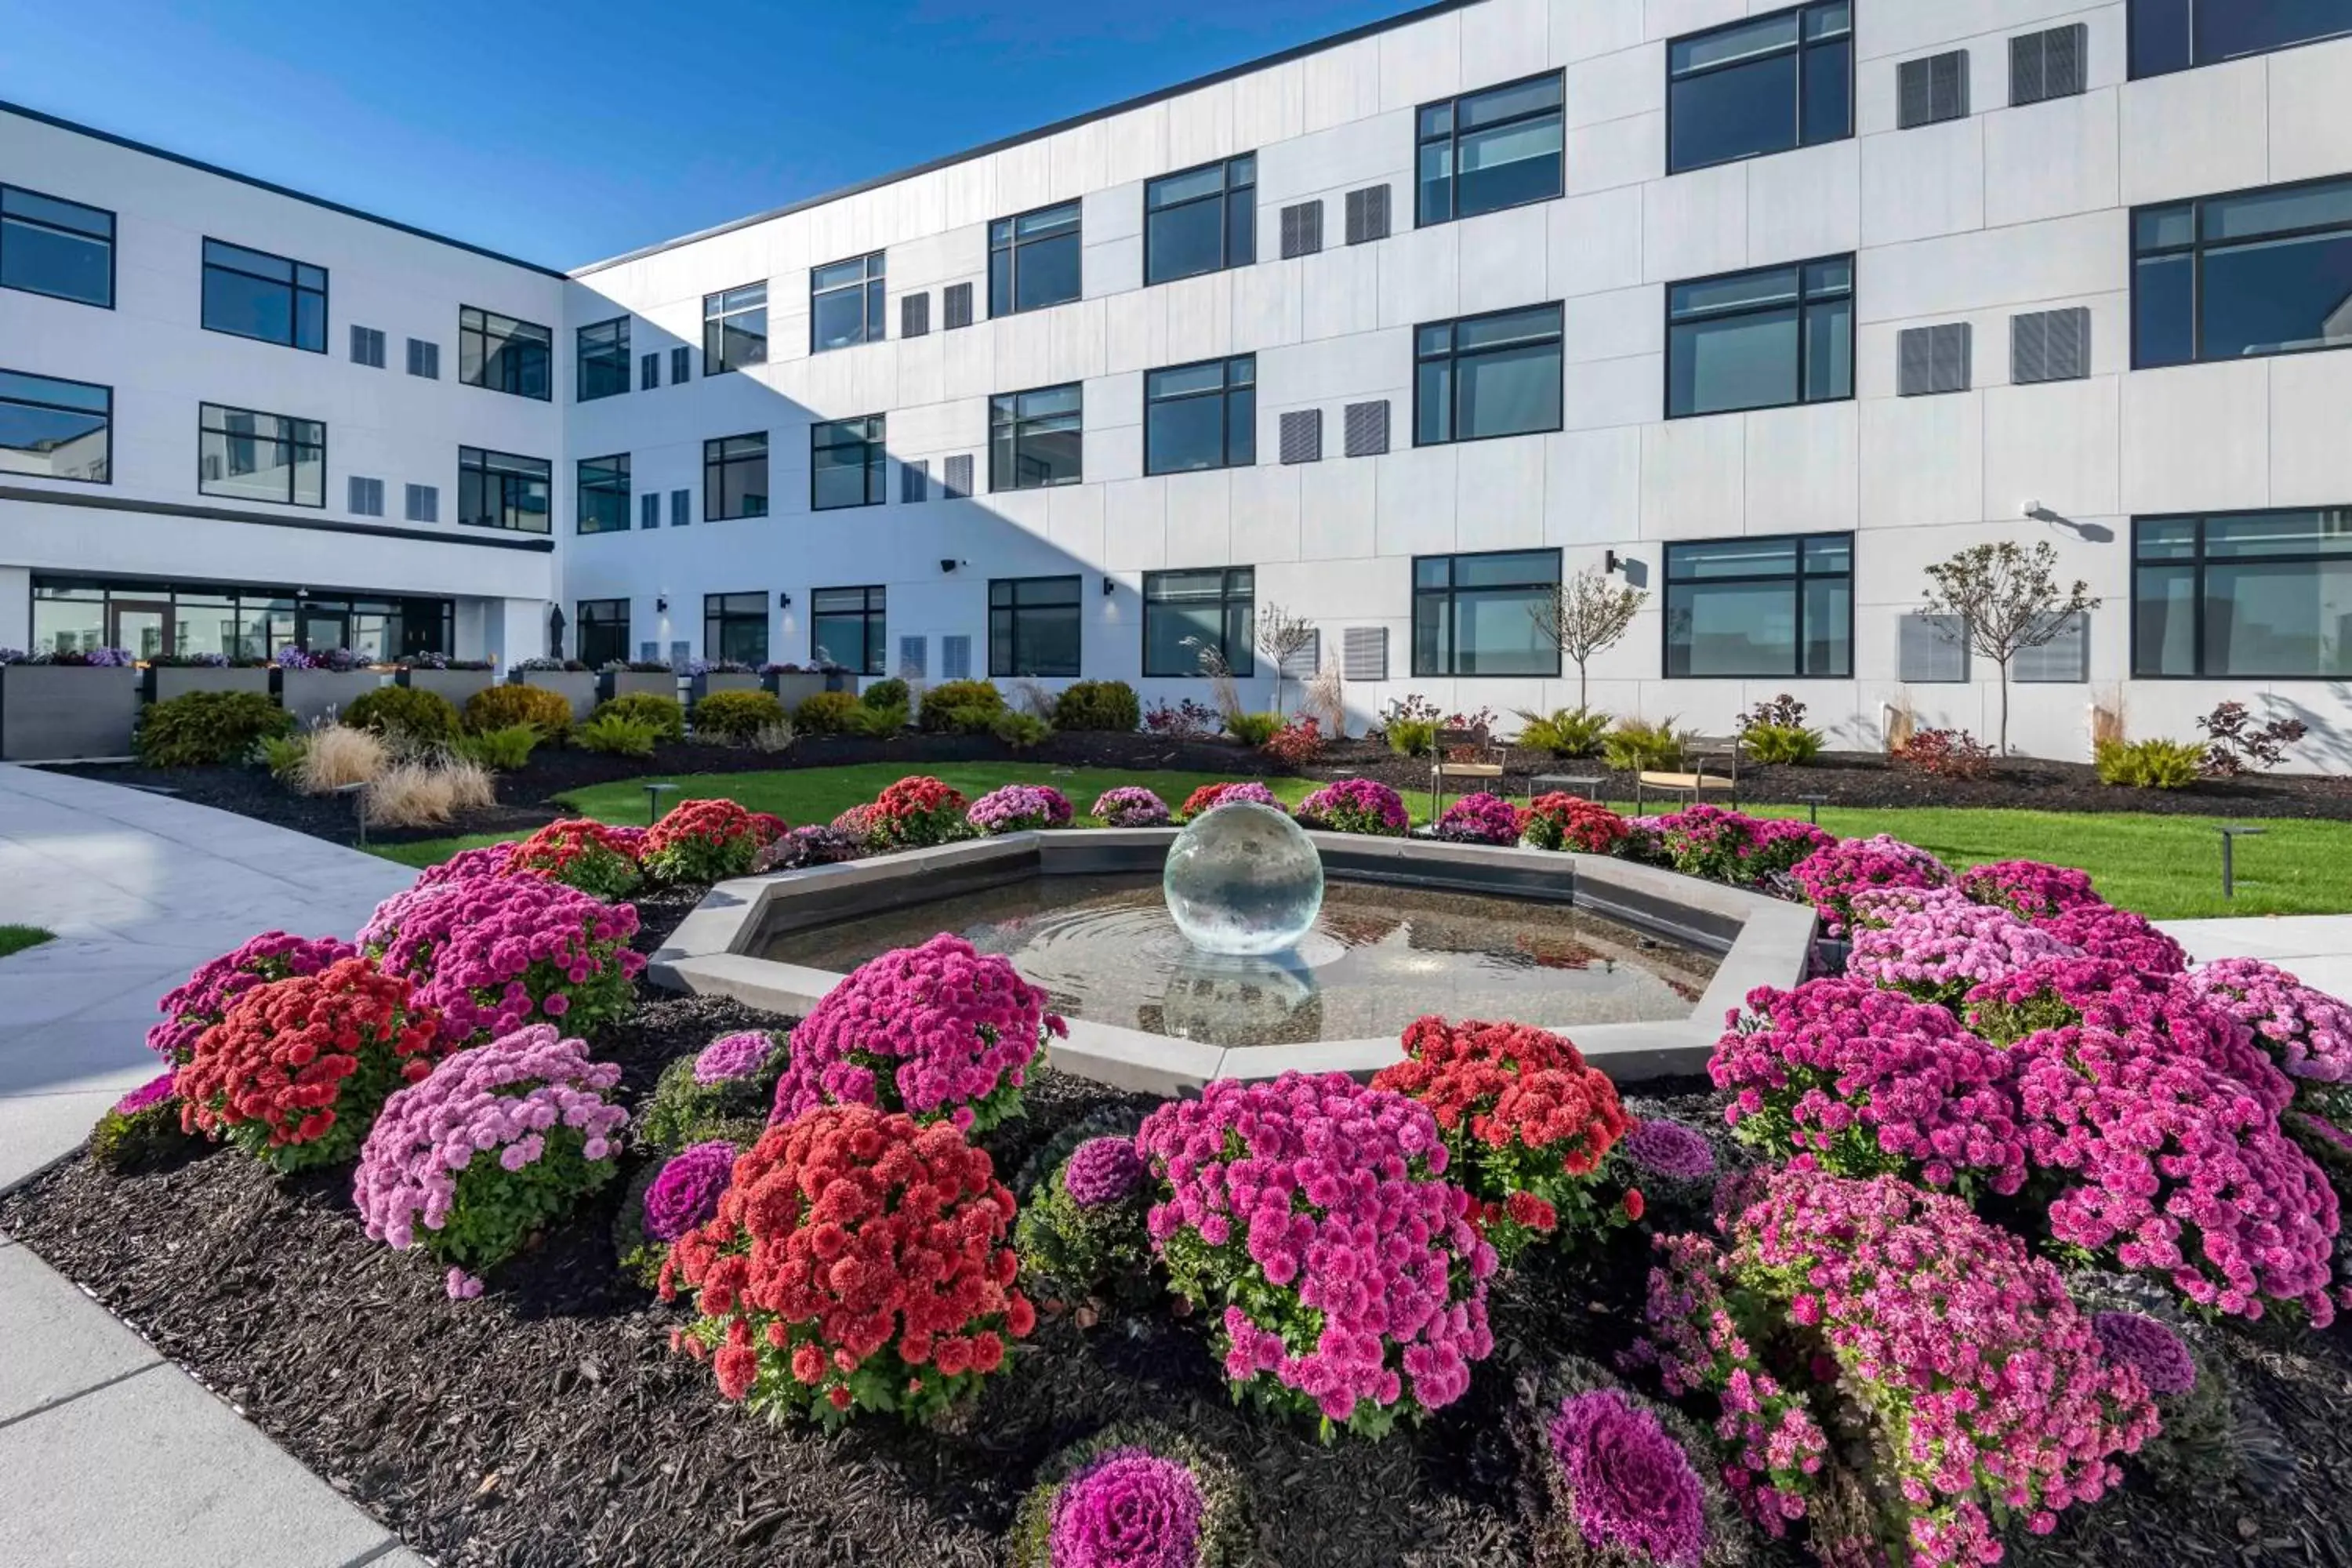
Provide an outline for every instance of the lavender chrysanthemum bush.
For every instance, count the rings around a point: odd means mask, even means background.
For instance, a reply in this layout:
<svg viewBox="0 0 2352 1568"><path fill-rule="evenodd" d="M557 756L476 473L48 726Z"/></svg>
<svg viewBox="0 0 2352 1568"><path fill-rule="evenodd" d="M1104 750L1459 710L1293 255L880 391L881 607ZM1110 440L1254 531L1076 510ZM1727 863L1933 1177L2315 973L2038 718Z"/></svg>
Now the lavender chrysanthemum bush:
<svg viewBox="0 0 2352 1568"><path fill-rule="evenodd" d="M2352 1006L2304 984L2294 974L2256 958L2221 959L2191 971L2181 984L2209 1005L2221 1011L2249 1030L2252 1044L2273 1058L2292 1081L2305 1108L2331 1121L2352 1110Z"/></svg>
<svg viewBox="0 0 2352 1568"><path fill-rule="evenodd" d="M1072 1202L1081 1208L1092 1208L1120 1201L1133 1194L1141 1186L1147 1172L1132 1138L1104 1136L1087 1141L1073 1151L1063 1168L1062 1184Z"/></svg>
<svg viewBox="0 0 2352 1568"><path fill-rule="evenodd" d="M1090 815L1108 827L1143 827L1165 826L1171 821L1171 811L1166 802L1151 790L1139 786L1118 786L1104 792L1093 804Z"/></svg>
<svg viewBox="0 0 2352 1568"><path fill-rule="evenodd" d="M1015 784L1003 786L973 801L965 816L972 827L989 836L1070 826L1074 817L1072 804L1058 790L1044 785Z"/></svg>
<svg viewBox="0 0 2352 1568"><path fill-rule="evenodd" d="M1978 903L1949 889L1879 889L1854 892L1846 903L1853 940L1847 970L1851 975L1935 1003L1955 1006L1975 985L2001 979L2042 960L2074 956L2080 951L1999 907Z"/></svg>
<svg viewBox="0 0 2352 1568"><path fill-rule="evenodd" d="M2095 1312L2090 1321L2109 1359L2136 1372L2151 1394L2169 1397L2191 1392L2199 1375L2195 1361L2181 1337L2162 1322L2139 1312L2111 1310Z"/></svg>
<svg viewBox="0 0 2352 1568"><path fill-rule="evenodd" d="M862 838L835 824L805 825L789 829L777 839L760 849L754 857L751 869L756 874L799 869L806 867L836 864L860 858L866 853Z"/></svg>
<svg viewBox="0 0 2352 1568"><path fill-rule="evenodd" d="M1022 1504L1009 1541L1011 1568L1237 1568L1251 1558L1252 1542L1242 1480L1234 1465L1172 1429L1144 1424L1119 1424L1049 1458Z"/></svg>
<svg viewBox="0 0 2352 1568"><path fill-rule="evenodd" d="M1451 842L1504 847L1517 846L1523 831L1519 809L1499 795L1479 793L1461 796L1444 809L1433 831L1435 837Z"/></svg>
<svg viewBox="0 0 2352 1568"><path fill-rule="evenodd" d="M714 1040L694 1058L693 1075L697 1083L705 1087L752 1077L782 1046L776 1037L764 1030L743 1030L724 1035Z"/></svg>
<svg viewBox="0 0 2352 1568"><path fill-rule="evenodd" d="M1640 1121L1618 1145L1625 1160L1644 1175L1685 1182L1711 1180L1718 1165L1712 1147L1698 1131L1669 1119L1654 1118Z"/></svg>
<svg viewBox="0 0 2352 1568"><path fill-rule="evenodd" d="M1399 793L1384 784L1363 778L1345 778L1319 787L1302 799L1297 816L1303 826L1334 832L1395 837L1408 832L1410 815Z"/></svg>

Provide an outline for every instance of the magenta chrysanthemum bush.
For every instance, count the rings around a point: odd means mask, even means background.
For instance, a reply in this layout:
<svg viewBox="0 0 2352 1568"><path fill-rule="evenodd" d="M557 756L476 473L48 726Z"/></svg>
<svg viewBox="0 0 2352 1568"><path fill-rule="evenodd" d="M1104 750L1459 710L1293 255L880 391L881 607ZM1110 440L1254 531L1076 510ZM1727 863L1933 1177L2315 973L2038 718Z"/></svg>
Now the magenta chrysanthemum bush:
<svg viewBox="0 0 2352 1568"><path fill-rule="evenodd" d="M446 883L505 876L514 853L520 847L520 841L509 840L464 850L419 872L412 888L429 888Z"/></svg>
<svg viewBox="0 0 2352 1568"><path fill-rule="evenodd" d="M1094 803L1089 814L1108 827L1142 827L1166 826L1171 820L1171 811L1166 802L1150 789L1139 786L1118 786L1104 792Z"/></svg>
<svg viewBox="0 0 2352 1568"><path fill-rule="evenodd" d="M1017 1111L1026 1068L1046 1037L1067 1034L1063 1019L1046 1011L1046 992L1027 983L1003 956L981 954L962 938L943 933L918 947L889 952L859 967L824 996L791 1035L791 1062L778 1084L771 1123L785 1122L821 1104L857 1104L906 1112L920 1122L948 1118L965 1131L983 1131Z"/></svg>
<svg viewBox="0 0 2352 1568"><path fill-rule="evenodd" d="M2137 913L2099 904L2074 908L2033 921L2037 927L2094 958L2110 959L2157 974L2181 974L2188 970L2187 954L2179 943Z"/></svg>
<svg viewBox="0 0 2352 1568"><path fill-rule="evenodd" d="M1654 1415L1633 1405L1616 1390L1599 1389L1564 1398L1548 1430L1552 1455L1562 1474L1575 1525L1588 1545L1600 1552L1621 1551L1660 1568L1696 1568L1706 1546L1703 1489L1691 1461Z"/></svg>
<svg viewBox="0 0 2352 1568"><path fill-rule="evenodd" d="M985 836L1069 826L1074 817L1072 804L1058 790L1042 785L1017 784L1003 786L973 802L966 813L967 821Z"/></svg>
<svg viewBox="0 0 2352 1568"><path fill-rule="evenodd" d="M1072 1151L1062 1169L1062 1184L1071 1201L1083 1209L1120 1202L1140 1187L1147 1174L1143 1162L1132 1138L1104 1136L1087 1140Z"/></svg>
<svg viewBox="0 0 2352 1568"><path fill-rule="evenodd" d="M527 877L475 879L403 892L381 905L362 934L362 945L379 959L383 973L413 981L418 1004L442 1010L444 1038L477 1041L504 1036L541 1017L589 1032L621 1018L632 1005L632 982L646 962L626 944L639 924L633 904L609 904L559 882Z"/></svg>
<svg viewBox="0 0 2352 1568"><path fill-rule="evenodd" d="M1053 1506L1049 1539L1052 1568L1195 1568L1206 1502L1200 1486L1185 1465L1129 1447L1102 1455L1083 1467L1062 1486Z"/></svg>
<svg viewBox="0 0 2352 1568"><path fill-rule="evenodd" d="M111 1108L114 1114L126 1117L131 1116L169 1100L173 1096L176 1071L167 1070L157 1077L122 1095Z"/></svg>
<svg viewBox="0 0 2352 1568"><path fill-rule="evenodd" d="M1678 1181L1694 1182L1714 1177L1717 1163L1714 1151L1702 1133L1680 1122L1657 1117L1639 1122L1618 1144L1622 1156L1643 1173Z"/></svg>
<svg viewBox="0 0 2352 1568"><path fill-rule="evenodd" d="M1444 810L1433 830L1434 837L1452 842L1508 847L1517 845L1523 832L1519 809L1499 795L1475 792L1460 797Z"/></svg>
<svg viewBox="0 0 2352 1568"><path fill-rule="evenodd" d="M733 1144L722 1139L690 1145L665 1163L645 1193L643 1229L647 1238L669 1244L713 1216L730 1182L737 1152Z"/></svg>
<svg viewBox="0 0 2352 1568"><path fill-rule="evenodd" d="M1961 892L1975 901L2004 909L2024 920L2032 921L2080 907L2105 905L2086 871L2031 860L2016 859L1979 864L1962 872L1958 882Z"/></svg>
<svg viewBox="0 0 2352 1568"><path fill-rule="evenodd" d="M719 1037L696 1056L692 1070L696 1083L709 1086L752 1077L782 1046L773 1035L764 1030L740 1030Z"/></svg>
<svg viewBox="0 0 2352 1568"><path fill-rule="evenodd" d="M1161 1189L1146 1219L1149 1235L1175 1289L1196 1303L1226 1302L1217 1340L1228 1380L1265 1405L1339 1423L1359 1435L1380 1436L1402 1413L1417 1414L1449 1405L1468 1390L1471 1365L1492 1352L1485 1296L1496 1258L1468 1220L1469 1196L1444 1177L1447 1155L1433 1115L1423 1104L1336 1075L1290 1073L1272 1082L1212 1081L1198 1100L1167 1102L1147 1118L1136 1142Z"/></svg>
<svg viewBox="0 0 2352 1568"><path fill-rule="evenodd" d="M2209 1005L2222 1011L2250 1030L2254 1046L2267 1053L2298 1086L2305 1103L2328 1115L2352 1110L2352 1006L2304 984L2291 973L2259 959L2239 958L2218 961L2191 971L2182 983Z"/></svg>
<svg viewBox="0 0 2352 1568"><path fill-rule="evenodd" d="M469 1293L470 1277L516 1254L533 1234L612 1175L614 1152L628 1112L604 1098L621 1079L618 1064L591 1062L584 1040L561 1037L552 1025L537 1024L445 1058L426 1077L392 1095L366 1136L354 1182L352 1198L371 1237L401 1250L420 1243L436 1260L451 1266L451 1294Z"/></svg>
<svg viewBox="0 0 2352 1568"><path fill-rule="evenodd" d="M1800 1164L1772 1176L1759 1199L1728 1223L1725 1247L1696 1237L1664 1238L1650 1286L1648 1348L1671 1392L1713 1391L1722 1399L1727 1478L1749 1515L1776 1533L1822 1493L1827 1447L1816 1407L1876 1428L1858 1448L1885 1471L1869 1479L1882 1540L1918 1568L1952 1568L2000 1561L1999 1531L2013 1518L2046 1533L2063 1508L2095 1500L2121 1479L2116 1459L2156 1433L2158 1415L2138 1376L2113 1365L2053 1266L1952 1198L1927 1194L1891 1176L1858 1183Z"/></svg>
<svg viewBox="0 0 2352 1568"><path fill-rule="evenodd" d="M1634 858L1666 865L1682 873L1739 886L1752 885L1787 874L1795 865L1836 842L1831 835L1811 824L1787 819L1760 819L1703 802L1676 812L1636 823L1626 850Z"/></svg>
<svg viewBox="0 0 2352 1568"><path fill-rule="evenodd" d="M339 960L355 955L358 949L338 938L301 938L278 930L253 936L234 951L200 965L184 983L164 994L157 1005L165 1020L149 1028L145 1044L168 1062L184 1066L191 1058L198 1037L221 1020L236 996L257 986L292 976L320 973Z"/></svg>
<svg viewBox="0 0 2352 1568"><path fill-rule="evenodd" d="M1853 895L1870 889L1891 888L1927 889L1949 885L1950 871L1933 855L1884 834L1872 838L1840 840L1796 863L1790 873L1805 895L1821 913L1826 928L1832 933L1843 932L1849 923Z"/></svg>
<svg viewBox="0 0 2352 1568"><path fill-rule="evenodd" d="M1410 816L1402 799L1396 790L1375 780L1348 777L1325 785L1308 794L1301 802L1297 815L1302 826L1334 832L1382 836L1402 836L1409 830Z"/></svg>
<svg viewBox="0 0 2352 1568"><path fill-rule="evenodd" d="M2101 1311L2092 1315L2092 1326L2110 1360L2135 1371L2152 1395L2171 1396L2186 1394L2194 1389L2198 1375L2195 1360L2179 1336L2171 1328L2144 1314L2128 1311Z"/></svg>
<svg viewBox="0 0 2352 1568"><path fill-rule="evenodd" d="M2000 908L1975 902L1948 889L1859 890L1848 900L1848 922L1853 936L1848 974L1934 1003L1954 1007L1974 987L2047 959L2074 956L2077 950Z"/></svg>

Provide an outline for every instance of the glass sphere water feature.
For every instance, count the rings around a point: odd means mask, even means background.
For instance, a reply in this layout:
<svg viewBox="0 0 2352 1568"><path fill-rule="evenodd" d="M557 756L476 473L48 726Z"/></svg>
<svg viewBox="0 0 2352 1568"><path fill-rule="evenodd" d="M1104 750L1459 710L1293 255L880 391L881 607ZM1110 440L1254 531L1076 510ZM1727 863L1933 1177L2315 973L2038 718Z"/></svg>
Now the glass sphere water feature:
<svg viewBox="0 0 2352 1568"><path fill-rule="evenodd" d="M1292 949L1313 926L1324 899L1324 876L1318 852L1303 829L1278 809L1246 802L1216 806L1185 827L1170 848L1163 875L1163 893L1177 929L1196 949L1231 956L1267 954Z"/></svg>

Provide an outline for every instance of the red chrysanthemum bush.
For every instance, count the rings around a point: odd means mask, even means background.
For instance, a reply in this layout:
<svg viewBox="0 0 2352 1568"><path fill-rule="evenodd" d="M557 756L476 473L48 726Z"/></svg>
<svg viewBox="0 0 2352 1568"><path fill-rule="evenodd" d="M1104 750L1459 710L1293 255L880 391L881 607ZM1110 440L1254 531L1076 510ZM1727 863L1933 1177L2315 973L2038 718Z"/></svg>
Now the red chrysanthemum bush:
<svg viewBox="0 0 2352 1568"><path fill-rule="evenodd" d="M1588 1065L1570 1041L1528 1026L1468 1020L1454 1025L1432 1015L1410 1025L1402 1040L1409 1059L1380 1070L1371 1085L1415 1100L1432 1110L1449 1152L1449 1173L1474 1199L1475 1216L1504 1263L1543 1238L1567 1245L1619 1219L1639 1217L1643 1201L1636 1188L1617 1200L1604 1201L1598 1178L1605 1155L1633 1126L1608 1076Z"/></svg>
<svg viewBox="0 0 2352 1568"><path fill-rule="evenodd" d="M880 849L892 850L927 847L970 837L973 831L967 820L968 803L961 794L935 776L919 775L903 778L884 789L866 810L865 829L869 841Z"/></svg>
<svg viewBox="0 0 2352 1568"><path fill-rule="evenodd" d="M642 879L641 859L648 829L613 826L583 816L549 823L512 848L505 867L506 875L540 875L609 901L628 895Z"/></svg>
<svg viewBox="0 0 2352 1568"><path fill-rule="evenodd" d="M710 1360L721 1394L769 1414L805 1413L834 1426L860 1408L929 1419L1005 1366L1009 1342L1027 1336L1035 1323L1034 1309L1014 1287L1018 1258L1006 1240L1016 1205L987 1157L950 1124L919 1126L908 1117L856 1105L821 1108L770 1131L738 1160L715 1216L677 1239L660 1276L664 1300L691 1291L698 1318L672 1342L696 1358Z"/></svg>
<svg viewBox="0 0 2352 1568"><path fill-rule="evenodd" d="M1625 818L1602 805L1563 792L1555 792L1535 798L1522 821L1526 842L1538 848L1597 854L1612 854L1626 839L1631 829Z"/></svg>
<svg viewBox="0 0 2352 1568"><path fill-rule="evenodd" d="M173 1080L184 1130L228 1139L280 1172L341 1162L354 1154L386 1099L396 1089L427 1076L436 1058L457 1042L441 1037L439 1014L414 1003L408 982L379 973L367 960L341 959L316 974L294 976L246 991L230 1005L221 1022L204 1031Z"/></svg>
<svg viewBox="0 0 2352 1568"><path fill-rule="evenodd" d="M645 871L662 881L675 883L709 882L747 875L759 851L782 836L788 826L773 815L751 812L730 799L682 801L645 832L641 859Z"/></svg>

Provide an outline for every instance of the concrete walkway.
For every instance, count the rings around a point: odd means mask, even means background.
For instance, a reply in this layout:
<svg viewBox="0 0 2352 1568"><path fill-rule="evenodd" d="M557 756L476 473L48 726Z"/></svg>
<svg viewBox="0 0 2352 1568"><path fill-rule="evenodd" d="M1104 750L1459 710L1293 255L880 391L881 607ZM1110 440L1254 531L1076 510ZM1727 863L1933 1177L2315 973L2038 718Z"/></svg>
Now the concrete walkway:
<svg viewBox="0 0 2352 1568"><path fill-rule="evenodd" d="M2326 916L2284 916L2191 920L2158 923L2186 948L2194 961L2203 963L2233 956L2263 959L2294 973L2302 983L2338 998L2352 999L2352 915Z"/></svg>

